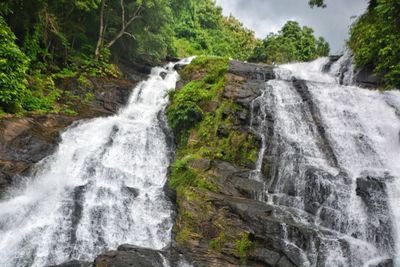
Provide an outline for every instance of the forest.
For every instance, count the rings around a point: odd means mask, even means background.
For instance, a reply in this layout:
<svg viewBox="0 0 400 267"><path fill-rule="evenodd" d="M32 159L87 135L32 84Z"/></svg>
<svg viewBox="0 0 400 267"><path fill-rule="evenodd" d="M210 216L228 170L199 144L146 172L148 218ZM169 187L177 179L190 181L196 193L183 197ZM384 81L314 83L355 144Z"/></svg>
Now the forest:
<svg viewBox="0 0 400 267"><path fill-rule="evenodd" d="M168 57L185 57L193 55L213 55L246 61L276 64L297 61L309 61L329 54L329 44L321 37L316 37L312 29L289 20L278 33L271 33L262 40L256 38L254 32L246 28L233 16L225 17L213 0L200 1L188 0L138 0L134 1L116 0L42 0L38 1L9 0L0 2L0 113L53 112L74 113L72 106L57 104L61 92L57 87L58 81L66 77L75 77L84 84L88 76L120 77L120 72L117 65L130 63L153 66L159 64ZM353 52L358 67L368 66L378 75L383 77L387 88L400 87L400 45L398 41L400 33L400 3L396 0L371 0L365 13L351 27L348 45ZM312 7L325 7L325 2L318 0L311 0L308 4Z"/></svg>

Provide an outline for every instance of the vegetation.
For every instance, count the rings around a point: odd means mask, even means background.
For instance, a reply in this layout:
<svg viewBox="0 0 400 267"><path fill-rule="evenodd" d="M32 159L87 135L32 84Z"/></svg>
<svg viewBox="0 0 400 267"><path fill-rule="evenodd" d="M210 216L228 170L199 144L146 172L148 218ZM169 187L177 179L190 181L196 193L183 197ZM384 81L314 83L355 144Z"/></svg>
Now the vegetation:
<svg viewBox="0 0 400 267"><path fill-rule="evenodd" d="M351 35L348 43L354 54L356 64L360 67L365 67L373 69L376 75L383 77L386 84L386 86L400 88L400 16L400 2L396 0L376 0L370 2L367 12L357 20L351 29Z"/></svg>
<svg viewBox="0 0 400 267"><path fill-rule="evenodd" d="M324 0L309 0L309 5L312 7L321 7L325 8L326 7L326 3L325 5Z"/></svg>
<svg viewBox="0 0 400 267"><path fill-rule="evenodd" d="M276 64L286 63L296 61L310 61L319 57L328 55L330 50L329 44L322 37L316 38L313 33L313 29L305 26L304 27L300 27L299 23L294 21L288 21L277 34L271 33L256 47L253 54L250 58L250 61L257 62L263 62L271 64L275 63Z"/></svg>
<svg viewBox="0 0 400 267"><path fill-rule="evenodd" d="M22 108L22 101L25 94L27 94L27 87L26 72L28 68L29 62L27 57L19 48L15 43L15 36L1 16L0 18L0 55L1 53L0 62L0 113L2 108L3 110L11 112L16 112Z"/></svg>
<svg viewBox="0 0 400 267"><path fill-rule="evenodd" d="M239 256L242 264L245 264L249 255L250 251L254 248L254 242L249 239L249 234L247 233L243 233L240 238L236 242L236 247L235 247L237 255Z"/></svg>
<svg viewBox="0 0 400 267"><path fill-rule="evenodd" d="M247 60L259 41L255 37L254 32L243 27L242 23L232 16L226 17L222 16L222 9L216 6L215 1L211 0L198 1L194 0L187 0L180 3L180 13L177 14L175 32L175 45L177 50L178 56L183 57L191 55L210 55L228 57L241 60Z"/></svg>

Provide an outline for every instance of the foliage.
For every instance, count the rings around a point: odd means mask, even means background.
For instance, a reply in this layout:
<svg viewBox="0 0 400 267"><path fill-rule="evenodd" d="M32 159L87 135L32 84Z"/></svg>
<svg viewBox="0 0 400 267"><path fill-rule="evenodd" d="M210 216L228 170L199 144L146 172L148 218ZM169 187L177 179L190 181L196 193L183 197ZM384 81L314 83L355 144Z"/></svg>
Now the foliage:
<svg viewBox="0 0 400 267"><path fill-rule="evenodd" d="M141 0L139 1L123 1L126 20L131 17L137 14L137 18L127 27L122 36L115 45L111 49L114 55L120 58L152 65L160 63L168 54L172 50L173 40L173 15L171 9L171 1L165 0ZM107 22L105 35L105 39L109 41L113 39L120 31L122 27L121 12L121 1L107 1L107 9L105 14Z"/></svg>
<svg viewBox="0 0 400 267"><path fill-rule="evenodd" d="M217 251L221 251L221 250L227 242L227 238L224 232L221 232L216 238L212 239L209 243L209 248L212 250Z"/></svg>
<svg viewBox="0 0 400 267"><path fill-rule="evenodd" d="M224 74L227 70L227 60L222 58L217 58L199 57L194 60L192 64L185 68L182 74L183 79L187 78L194 73L199 73L200 70L206 74L202 80L196 80L189 83L185 87L178 91L171 93L172 102L168 109L167 114L170 125L179 141L183 138L187 138L188 130L194 127L197 123L203 119L204 113L201 107L200 107L203 102L211 99L215 94L215 88L213 85L217 84L220 86L216 81L223 82Z"/></svg>
<svg viewBox="0 0 400 267"><path fill-rule="evenodd" d="M226 17L222 16L222 9L216 6L215 2L211 0L199 1L189 0L179 6L175 16L176 23L175 30L175 44L178 56L199 55L211 55L227 57L245 60L249 57L257 42L253 31L246 29L237 19L232 16Z"/></svg>
<svg viewBox="0 0 400 267"><path fill-rule="evenodd" d="M238 256L239 256L242 263L243 264L245 264L249 255L250 251L254 248L254 242L252 242L249 238L249 234L247 233L243 233L240 238L240 239L237 240L236 243L235 249Z"/></svg>
<svg viewBox="0 0 400 267"><path fill-rule="evenodd" d="M16 112L20 110L22 106L22 101L27 92L27 87L26 72L28 68L29 61L25 54L23 53L15 43L15 36L1 16L0 17L0 107L6 111Z"/></svg>
<svg viewBox="0 0 400 267"><path fill-rule="evenodd" d="M325 8L326 7L326 3L325 5L324 0L309 0L309 5L312 7L321 7Z"/></svg>
<svg viewBox="0 0 400 267"><path fill-rule="evenodd" d="M313 29L305 26L304 27L300 27L299 23L294 21L288 21L277 34L271 33L256 47L253 54L250 58L250 61L281 64L296 61L309 61L321 56L327 56L329 53L329 44L322 37L316 38L313 33Z"/></svg>
<svg viewBox="0 0 400 267"><path fill-rule="evenodd" d="M377 75L383 77L387 87L395 87L400 88L400 16L400 2L396 0L377 0L375 1L370 1L369 7L366 13L357 20L351 29L351 35L348 43L353 52L356 63L358 67L371 67Z"/></svg>

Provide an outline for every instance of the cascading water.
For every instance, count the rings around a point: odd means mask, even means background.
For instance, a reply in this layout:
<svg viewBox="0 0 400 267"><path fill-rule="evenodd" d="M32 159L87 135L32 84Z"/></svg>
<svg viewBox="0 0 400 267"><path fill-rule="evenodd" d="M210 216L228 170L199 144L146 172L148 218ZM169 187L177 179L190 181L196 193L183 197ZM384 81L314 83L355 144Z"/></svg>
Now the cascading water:
<svg viewBox="0 0 400 267"><path fill-rule="evenodd" d="M264 181L266 190L265 195L266 200L284 211L294 219L295 224L310 230L311 241L291 240L294 236L298 237L295 228L282 223L282 240L285 240L287 253L294 249L303 251L305 256L298 264L302 266L373 266L383 262L400 267L400 91L382 92L369 90L350 85L352 80L352 71L350 55L346 55L330 67L328 74L321 71L330 59L322 58L310 63L300 63L283 65L275 70L276 79L268 81L262 96L255 100L260 108L252 118L256 127L252 126L263 138L263 144L255 173L261 174L262 164L268 165L268 172L263 175L252 175L251 178Z"/></svg>
<svg viewBox="0 0 400 267"><path fill-rule="evenodd" d="M0 203L0 266L5 267L34 266L42 267L51 264L57 264L72 259L93 260L96 255L108 249L115 249L118 245L126 243L157 249L161 249L170 243L172 223L171 216L171 204L164 195L163 188L166 181L170 152L165 133L164 110L168 102L167 95L168 91L174 88L179 77L172 63L165 68L154 68L148 80L140 83L134 91L127 106L115 116L84 121L75 124L62 134L62 140L56 152L41 162L37 167L38 171L34 176L29 178L24 187L15 189L4 199ZM184 64L190 63L190 59L179 63Z"/></svg>

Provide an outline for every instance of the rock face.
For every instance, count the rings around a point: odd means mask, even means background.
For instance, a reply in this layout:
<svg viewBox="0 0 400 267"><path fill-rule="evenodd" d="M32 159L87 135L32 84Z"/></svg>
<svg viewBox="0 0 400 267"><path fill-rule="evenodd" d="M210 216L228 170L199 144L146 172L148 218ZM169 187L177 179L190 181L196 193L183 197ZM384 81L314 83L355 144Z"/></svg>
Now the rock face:
<svg viewBox="0 0 400 267"><path fill-rule="evenodd" d="M73 122L75 118L59 115L49 115L45 116L36 116L23 118L13 117L0 119L0 193L8 186L17 181L16 176L19 174L23 174L29 170L31 166L53 152L57 144L59 136L59 131Z"/></svg>
<svg viewBox="0 0 400 267"><path fill-rule="evenodd" d="M111 251L104 253L97 257L94 263L94 267L163 267L165 259L161 251L156 251L148 249L141 248L133 246L120 246L117 251Z"/></svg>
<svg viewBox="0 0 400 267"><path fill-rule="evenodd" d="M341 66L337 74L341 84L343 81L344 77L347 72L352 72L353 82L358 86L365 88L378 88L383 85L383 77L375 74L374 75L373 66L369 65L365 66L361 68L353 68L351 65L354 63L352 57L342 58L347 56L339 55L334 55L329 57L329 61L323 68L323 72L329 72L334 64L340 60L342 61Z"/></svg>

